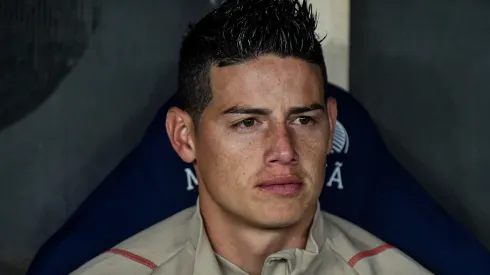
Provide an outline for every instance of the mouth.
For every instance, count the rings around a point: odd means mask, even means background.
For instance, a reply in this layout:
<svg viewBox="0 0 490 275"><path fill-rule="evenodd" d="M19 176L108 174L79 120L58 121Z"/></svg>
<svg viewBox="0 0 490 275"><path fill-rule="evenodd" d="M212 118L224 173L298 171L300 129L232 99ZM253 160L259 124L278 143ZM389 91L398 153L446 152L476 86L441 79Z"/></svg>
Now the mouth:
<svg viewBox="0 0 490 275"><path fill-rule="evenodd" d="M263 182L256 186L258 189L264 192L281 196L293 196L299 193L304 183L295 176L286 176L282 177L275 177L269 180Z"/></svg>

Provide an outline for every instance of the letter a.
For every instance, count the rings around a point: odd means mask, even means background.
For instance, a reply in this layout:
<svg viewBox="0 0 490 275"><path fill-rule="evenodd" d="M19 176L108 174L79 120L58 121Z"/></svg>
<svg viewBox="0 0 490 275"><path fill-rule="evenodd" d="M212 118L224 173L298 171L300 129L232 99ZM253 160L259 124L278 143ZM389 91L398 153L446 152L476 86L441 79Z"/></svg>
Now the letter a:
<svg viewBox="0 0 490 275"><path fill-rule="evenodd" d="M343 187L341 171L342 163L338 162L335 162L335 167L333 172L326 185L329 187L331 187L335 181L337 184L337 188L341 190L345 187Z"/></svg>

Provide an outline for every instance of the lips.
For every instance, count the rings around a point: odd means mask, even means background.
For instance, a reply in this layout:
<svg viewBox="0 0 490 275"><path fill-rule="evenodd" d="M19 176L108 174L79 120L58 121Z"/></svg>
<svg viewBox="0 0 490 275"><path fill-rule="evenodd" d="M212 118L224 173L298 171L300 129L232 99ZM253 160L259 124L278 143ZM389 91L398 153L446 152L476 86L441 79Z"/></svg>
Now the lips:
<svg viewBox="0 0 490 275"><path fill-rule="evenodd" d="M303 183L297 177L291 176L286 176L282 177L275 177L263 182L257 186L260 190L269 193L277 195L286 196L291 196L297 194L302 189Z"/></svg>

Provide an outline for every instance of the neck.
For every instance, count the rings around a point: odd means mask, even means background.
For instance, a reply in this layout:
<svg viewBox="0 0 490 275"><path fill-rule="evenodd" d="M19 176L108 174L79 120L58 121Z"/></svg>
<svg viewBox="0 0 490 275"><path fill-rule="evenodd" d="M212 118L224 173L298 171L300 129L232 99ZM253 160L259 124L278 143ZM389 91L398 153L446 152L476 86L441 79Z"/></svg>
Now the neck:
<svg viewBox="0 0 490 275"><path fill-rule="evenodd" d="M309 230L316 208L310 210L305 213L305 218L296 224L286 228L276 229L265 229L255 228L226 213L209 198L200 198L200 206L207 235L212 246L215 252L243 270L250 274L260 274L264 263L267 257L272 254L287 248L296 248L305 249L308 237Z"/></svg>

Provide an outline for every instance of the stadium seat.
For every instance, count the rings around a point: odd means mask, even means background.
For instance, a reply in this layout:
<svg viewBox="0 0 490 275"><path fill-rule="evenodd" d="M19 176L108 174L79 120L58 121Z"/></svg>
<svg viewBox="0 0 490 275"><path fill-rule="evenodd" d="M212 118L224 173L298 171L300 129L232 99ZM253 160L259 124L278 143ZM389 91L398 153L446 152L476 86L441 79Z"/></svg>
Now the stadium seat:
<svg viewBox="0 0 490 275"><path fill-rule="evenodd" d="M336 126L333 150L328 157L326 184L320 199L323 209L353 222L400 249L436 274L458 275L463 274L490 274L490 254L465 228L442 209L433 200L388 152L366 110L350 94L330 84L327 94L337 99L339 114ZM196 181L192 166L183 162L172 149L165 130L165 118L167 109L176 103L173 97L160 110L140 143L98 187L83 203L71 217L42 247L30 267L28 274L39 275L68 274L87 261L136 233L182 210L195 204L197 195Z"/></svg>

